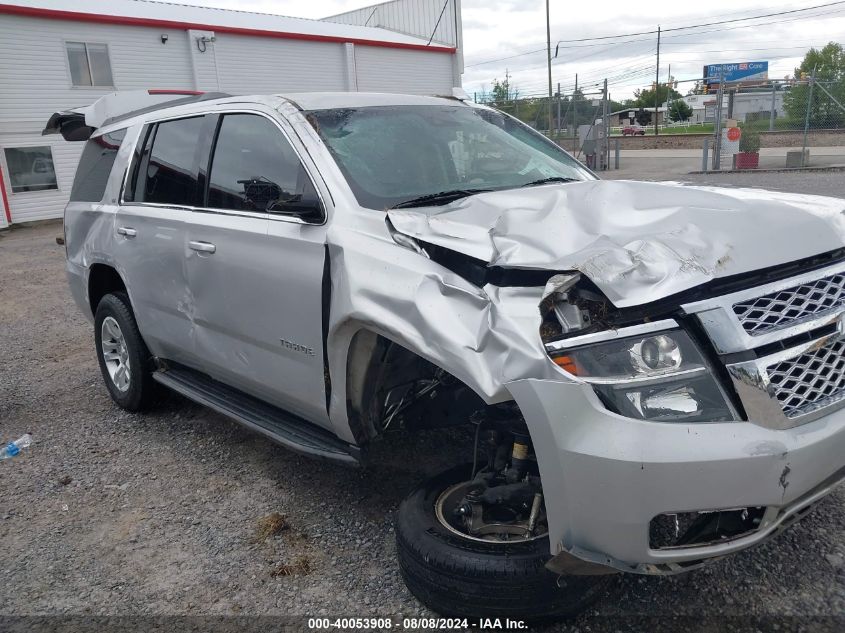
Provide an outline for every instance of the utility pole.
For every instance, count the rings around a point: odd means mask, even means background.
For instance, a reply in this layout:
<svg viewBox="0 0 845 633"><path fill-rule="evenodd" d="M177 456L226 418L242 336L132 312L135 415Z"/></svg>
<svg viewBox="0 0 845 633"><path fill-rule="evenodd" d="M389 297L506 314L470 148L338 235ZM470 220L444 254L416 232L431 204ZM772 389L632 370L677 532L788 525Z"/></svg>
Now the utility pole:
<svg viewBox="0 0 845 633"><path fill-rule="evenodd" d="M657 46L656 69L655 94L655 120L654 122L655 136L659 135L658 121L659 107L659 87L660 65L660 52L661 30L660 24L658 25L657 36Z"/></svg>
<svg viewBox="0 0 845 633"><path fill-rule="evenodd" d="M777 84L772 80L772 96L771 101L770 112L769 131L774 131L776 114L776 94Z"/></svg>
<svg viewBox="0 0 845 633"><path fill-rule="evenodd" d="M801 166L806 167L805 163L807 148L807 142L810 119L815 81L817 67L814 67L810 78L809 89L809 93L806 110L802 145Z"/></svg>
<svg viewBox="0 0 845 633"><path fill-rule="evenodd" d="M575 79L575 86L572 99L573 115L573 136L576 137L578 136L578 127L577 123L578 113L577 99L578 91L578 75L576 72Z"/></svg>
<svg viewBox="0 0 845 633"><path fill-rule="evenodd" d="M668 122L668 119L671 113L671 92L673 89L672 83L671 68L671 62L668 66L667 79L667 108L666 113L664 117L664 122Z"/></svg>
<svg viewBox="0 0 845 633"><path fill-rule="evenodd" d="M609 158L610 154L609 135L609 113L610 115L608 88L608 80L604 79L603 98L603 118L604 138L603 143L604 165L605 170L609 170Z"/></svg>
<svg viewBox="0 0 845 633"><path fill-rule="evenodd" d="M549 134L551 137L552 129L552 122L553 118L552 109L552 92L553 88L552 83L551 55L550 24L550 10L549 8L550 0L546 0L547 35L547 50L548 72L548 126Z"/></svg>
<svg viewBox="0 0 845 633"><path fill-rule="evenodd" d="M561 99L562 99L560 82L558 82L557 89L557 112L556 133L558 137L560 137L561 115Z"/></svg>

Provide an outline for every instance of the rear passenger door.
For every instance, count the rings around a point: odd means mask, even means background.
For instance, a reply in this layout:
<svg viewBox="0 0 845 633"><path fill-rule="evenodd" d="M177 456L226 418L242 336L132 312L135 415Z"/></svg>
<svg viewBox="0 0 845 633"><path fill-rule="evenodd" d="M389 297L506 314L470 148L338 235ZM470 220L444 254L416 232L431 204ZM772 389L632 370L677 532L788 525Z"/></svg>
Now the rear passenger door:
<svg viewBox="0 0 845 633"><path fill-rule="evenodd" d="M205 371L216 378L317 423L329 426L326 405L323 351L324 212L316 189L282 125L267 112L221 112L212 129L206 128L207 134L214 138L212 155L206 170L201 170L200 181L205 183L203 206L191 215L187 232L189 255L187 262L188 283L196 304L197 348ZM290 212L305 205L318 208L318 216L305 221Z"/></svg>
<svg viewBox="0 0 845 633"><path fill-rule="evenodd" d="M147 344L155 355L190 364L194 364L194 301L187 286L185 271L186 249L186 223L197 200L200 156L204 155L201 138L205 116L193 116L148 124L142 130L127 180L115 225L116 239L115 258L126 284L140 330Z"/></svg>

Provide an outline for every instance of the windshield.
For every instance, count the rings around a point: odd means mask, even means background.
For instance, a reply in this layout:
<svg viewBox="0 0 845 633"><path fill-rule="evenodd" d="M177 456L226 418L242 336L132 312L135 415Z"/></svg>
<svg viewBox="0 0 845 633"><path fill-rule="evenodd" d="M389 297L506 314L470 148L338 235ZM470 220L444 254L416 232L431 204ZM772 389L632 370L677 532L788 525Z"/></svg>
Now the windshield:
<svg viewBox="0 0 845 633"><path fill-rule="evenodd" d="M590 172L556 145L526 126L498 112L462 105L422 105L418 106L381 106L312 111L306 115L329 148L362 207L384 210L421 197L461 190L466 196L481 190L501 190L533 185L545 180L562 181L596 179Z"/></svg>

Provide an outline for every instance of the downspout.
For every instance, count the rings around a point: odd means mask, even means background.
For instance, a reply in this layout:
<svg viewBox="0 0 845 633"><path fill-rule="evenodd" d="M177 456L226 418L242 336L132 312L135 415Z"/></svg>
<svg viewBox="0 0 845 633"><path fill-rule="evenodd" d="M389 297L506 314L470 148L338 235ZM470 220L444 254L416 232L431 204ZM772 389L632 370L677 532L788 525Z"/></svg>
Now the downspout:
<svg viewBox="0 0 845 633"><path fill-rule="evenodd" d="M463 41L462 30L461 0L453 0L455 37L455 51L453 55L453 87L462 88L462 75L464 71Z"/></svg>

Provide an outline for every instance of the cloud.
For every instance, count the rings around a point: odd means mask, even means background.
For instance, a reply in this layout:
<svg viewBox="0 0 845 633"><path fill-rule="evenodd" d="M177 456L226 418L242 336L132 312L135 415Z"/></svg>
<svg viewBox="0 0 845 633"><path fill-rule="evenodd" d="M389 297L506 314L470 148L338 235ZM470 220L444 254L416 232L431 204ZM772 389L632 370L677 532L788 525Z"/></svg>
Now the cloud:
<svg viewBox="0 0 845 633"><path fill-rule="evenodd" d="M661 41L661 77L666 80L670 64L673 77L682 81L700 77L704 64L741 61L770 61L770 78L781 78L791 73L811 46L820 47L830 41L842 42L845 31L845 5L766 19L699 29L701 35L691 31L667 31ZM470 93L491 85L494 78L502 79L507 72L522 94L543 94L547 92L545 0L462 0L465 62L464 87ZM669 12L665 2L645 3L628 0L605 0L596 11L583 4L553 0L550 7L552 42L631 33L655 30L659 23L665 29L797 9L800 5L768 0L743 0L740 10L735 0L711 0L705 5L672 4ZM577 72L580 85L595 86L608 77L611 81L611 95L619 100L631 95L636 88L650 85L654 78L656 36L646 35L607 41L599 46L594 42L568 42L553 62L553 83L560 83L565 93L572 89ZM315 19L374 4L365 0L258 0L170 0L176 2L289 15Z"/></svg>

